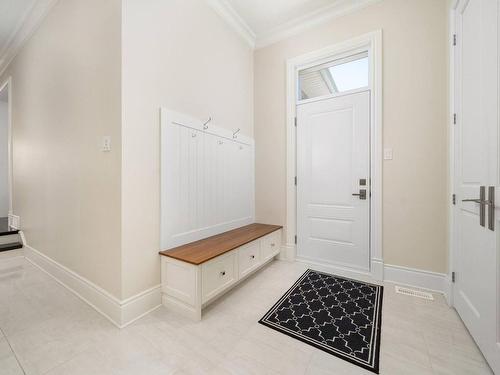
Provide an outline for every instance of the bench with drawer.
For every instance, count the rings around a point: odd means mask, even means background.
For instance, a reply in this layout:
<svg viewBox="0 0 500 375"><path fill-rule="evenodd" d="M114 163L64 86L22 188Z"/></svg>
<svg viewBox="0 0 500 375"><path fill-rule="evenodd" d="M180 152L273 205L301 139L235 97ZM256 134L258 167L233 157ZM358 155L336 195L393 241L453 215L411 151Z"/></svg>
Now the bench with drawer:
<svg viewBox="0 0 500 375"><path fill-rule="evenodd" d="M280 251L282 226L260 224L253 224L171 249L160 252L161 258L162 299L163 305L179 312L195 320L200 320L202 308L226 291L276 257Z"/></svg>

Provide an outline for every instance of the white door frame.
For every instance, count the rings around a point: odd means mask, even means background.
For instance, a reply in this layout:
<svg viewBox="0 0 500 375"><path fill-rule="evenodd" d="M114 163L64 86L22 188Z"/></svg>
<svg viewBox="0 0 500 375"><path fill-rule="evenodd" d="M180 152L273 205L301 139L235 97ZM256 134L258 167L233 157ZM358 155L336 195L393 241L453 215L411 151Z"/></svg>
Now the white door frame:
<svg viewBox="0 0 500 375"><path fill-rule="evenodd" d="M369 81L369 88L371 92L370 135L371 148L370 152L371 162L371 198L370 221L370 276L378 280L383 280L382 223L382 147L383 143L382 118L382 30L377 30L326 48L306 54L287 60L287 112L286 121L287 143L287 210L285 234L286 243L282 253L282 258L292 261L296 258L295 238L297 225L297 211L296 207L297 197L295 184L296 168L296 130L295 125L298 85L298 71L305 68L336 59L342 55L354 53L363 50L368 51L370 64Z"/></svg>
<svg viewBox="0 0 500 375"><path fill-rule="evenodd" d="M453 196L455 189L454 173L455 169L454 156L455 158L455 145L454 139L455 135L454 118L456 112L455 93L455 54L453 42L456 29L455 21L457 8L460 0L452 0L450 5L448 21L449 25L449 66L449 111L448 115L449 133L448 145L449 149L448 161L449 165L449 187L448 216L449 228L448 266L447 279L445 285L446 289L444 293L447 302L449 306L453 306L453 289L452 274L454 266L454 262L456 237L454 227L455 223L454 216L454 211Z"/></svg>
<svg viewBox="0 0 500 375"><path fill-rule="evenodd" d="M6 87L8 91L8 181L9 203L9 210L8 215L10 224L13 213L13 158L12 151L13 153L12 140L12 80L9 76L4 82L0 84L0 92L2 92Z"/></svg>

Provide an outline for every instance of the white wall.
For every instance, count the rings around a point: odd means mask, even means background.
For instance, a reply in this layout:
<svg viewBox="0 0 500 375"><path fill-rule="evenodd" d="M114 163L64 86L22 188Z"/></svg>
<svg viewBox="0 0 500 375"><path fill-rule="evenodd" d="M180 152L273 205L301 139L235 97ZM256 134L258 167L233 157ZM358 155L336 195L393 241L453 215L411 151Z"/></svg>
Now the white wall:
<svg viewBox="0 0 500 375"><path fill-rule="evenodd" d="M0 83L12 76L13 166L13 214L20 215L22 227L29 245L117 297L121 295L120 197L121 145L121 105L120 101L121 59L121 0L64 0L58 2L47 17L0 78ZM104 134L112 137L113 150L107 154L100 151L100 139Z"/></svg>
<svg viewBox="0 0 500 375"><path fill-rule="evenodd" d="M355 13L344 16L285 40L255 51L255 129L256 151L256 217L258 221L285 225L286 217L286 128L285 123L286 107L286 60L378 29L383 30L383 145L394 148L394 160L383 162L383 250L385 263L439 272L446 272L447 244L447 177L448 173L447 156L447 49L447 0L385 0Z"/></svg>
<svg viewBox="0 0 500 375"><path fill-rule="evenodd" d="M8 177L8 103L0 100L0 217L7 217L9 209L9 200Z"/></svg>
<svg viewBox="0 0 500 375"><path fill-rule="evenodd" d="M160 193L159 108L163 106L202 119L212 116L214 125L231 129L241 128L241 134L253 136L253 50L202 0L123 0L122 44L122 206L123 297L126 298L160 283L159 242Z"/></svg>

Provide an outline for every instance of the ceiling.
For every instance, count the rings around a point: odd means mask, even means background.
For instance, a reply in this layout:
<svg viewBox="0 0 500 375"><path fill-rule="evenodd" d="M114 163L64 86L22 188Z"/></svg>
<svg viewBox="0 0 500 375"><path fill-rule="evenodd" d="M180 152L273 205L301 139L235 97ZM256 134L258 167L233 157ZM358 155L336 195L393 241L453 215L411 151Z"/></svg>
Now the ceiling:
<svg viewBox="0 0 500 375"><path fill-rule="evenodd" d="M256 35L257 38L262 37L278 27L315 12L339 2L339 0L228 0L228 2L239 15L247 24Z"/></svg>
<svg viewBox="0 0 500 375"><path fill-rule="evenodd" d="M2 56L16 33L21 27L30 11L31 11L37 0L0 0L0 56Z"/></svg>

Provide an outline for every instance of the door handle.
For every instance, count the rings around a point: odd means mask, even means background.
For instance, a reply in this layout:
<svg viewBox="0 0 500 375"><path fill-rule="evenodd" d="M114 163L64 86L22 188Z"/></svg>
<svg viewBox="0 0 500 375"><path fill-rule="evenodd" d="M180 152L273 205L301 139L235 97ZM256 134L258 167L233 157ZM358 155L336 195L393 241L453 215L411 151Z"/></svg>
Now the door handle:
<svg viewBox="0 0 500 375"><path fill-rule="evenodd" d="M359 199L362 200L366 200L366 189L361 189L360 188L359 193L353 193L352 196L359 196Z"/></svg>
<svg viewBox="0 0 500 375"><path fill-rule="evenodd" d="M489 186L488 189L488 201L487 199L486 203L488 206L488 229L492 231L494 231L495 227L495 187L493 186Z"/></svg>
<svg viewBox="0 0 500 375"><path fill-rule="evenodd" d="M485 205L487 204L485 190L485 186L480 186L480 195L479 199L463 199L462 202L472 202L477 203L481 206L479 208L480 224L481 226L485 227Z"/></svg>

